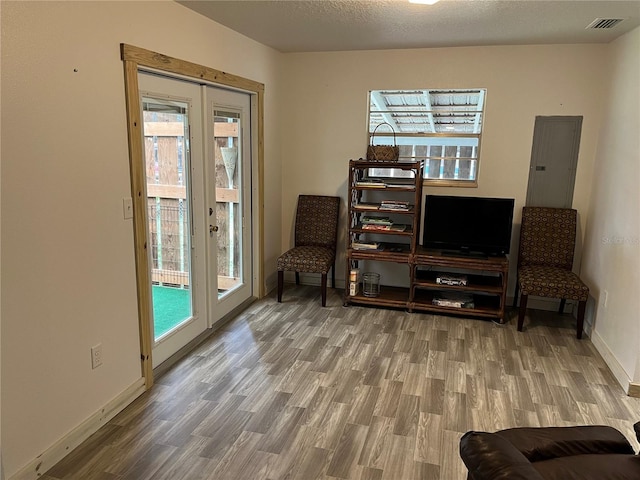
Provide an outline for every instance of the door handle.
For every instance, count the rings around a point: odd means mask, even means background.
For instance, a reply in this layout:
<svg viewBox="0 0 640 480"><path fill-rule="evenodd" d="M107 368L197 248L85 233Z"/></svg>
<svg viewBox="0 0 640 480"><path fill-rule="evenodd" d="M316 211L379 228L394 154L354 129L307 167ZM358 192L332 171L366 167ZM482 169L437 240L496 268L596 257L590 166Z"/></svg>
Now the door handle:
<svg viewBox="0 0 640 480"><path fill-rule="evenodd" d="M546 166L536 166L536 171L544 171L546 170Z"/></svg>
<svg viewBox="0 0 640 480"><path fill-rule="evenodd" d="M210 234L213 234L214 232L218 232L219 228L217 225L209 225L209 230Z"/></svg>

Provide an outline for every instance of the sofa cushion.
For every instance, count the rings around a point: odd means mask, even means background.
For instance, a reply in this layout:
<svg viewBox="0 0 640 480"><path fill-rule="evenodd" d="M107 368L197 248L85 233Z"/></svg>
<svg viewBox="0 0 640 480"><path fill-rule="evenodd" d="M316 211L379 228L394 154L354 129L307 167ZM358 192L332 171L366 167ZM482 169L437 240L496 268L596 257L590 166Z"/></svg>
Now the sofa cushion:
<svg viewBox="0 0 640 480"><path fill-rule="evenodd" d="M556 458L531 464L544 480L602 480L606 479L625 480L640 480L640 458L634 455L614 454L594 454L590 455L578 455Z"/></svg>
<svg viewBox="0 0 640 480"><path fill-rule="evenodd" d="M621 454L634 454L633 448L624 435L614 428L607 426L577 426L575 427L518 428L503 430L496 433L504 438L526 457L530 462L536 462L552 458L575 455L616 453Z"/></svg>
<svg viewBox="0 0 640 480"><path fill-rule="evenodd" d="M545 480L533 467L532 463L507 440L501 436L491 433L470 431L464 434L460 442L460 455L468 470L470 479L513 480Z"/></svg>

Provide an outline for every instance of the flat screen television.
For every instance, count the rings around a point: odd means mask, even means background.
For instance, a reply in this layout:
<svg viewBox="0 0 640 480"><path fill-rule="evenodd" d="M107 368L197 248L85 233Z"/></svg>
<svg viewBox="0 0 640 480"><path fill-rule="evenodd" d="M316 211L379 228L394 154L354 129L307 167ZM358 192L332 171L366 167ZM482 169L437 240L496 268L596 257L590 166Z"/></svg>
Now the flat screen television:
<svg viewBox="0 0 640 480"><path fill-rule="evenodd" d="M509 253L510 247L513 217L514 199L431 195L426 195L423 225L423 247L442 250L446 253L468 255L491 256L503 255Z"/></svg>

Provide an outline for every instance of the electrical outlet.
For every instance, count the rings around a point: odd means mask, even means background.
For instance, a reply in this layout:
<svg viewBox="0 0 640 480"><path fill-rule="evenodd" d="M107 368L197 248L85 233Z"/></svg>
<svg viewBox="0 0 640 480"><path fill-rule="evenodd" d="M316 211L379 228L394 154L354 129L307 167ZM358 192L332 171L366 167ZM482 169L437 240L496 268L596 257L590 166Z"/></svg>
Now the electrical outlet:
<svg viewBox="0 0 640 480"><path fill-rule="evenodd" d="M102 354L102 347L101 343L99 343L91 348L92 365L92 369L95 369L102 365L103 361Z"/></svg>
<svg viewBox="0 0 640 480"><path fill-rule="evenodd" d="M609 295L607 290L604 290L603 293L603 304L604 308L607 308L608 304L608 297Z"/></svg>

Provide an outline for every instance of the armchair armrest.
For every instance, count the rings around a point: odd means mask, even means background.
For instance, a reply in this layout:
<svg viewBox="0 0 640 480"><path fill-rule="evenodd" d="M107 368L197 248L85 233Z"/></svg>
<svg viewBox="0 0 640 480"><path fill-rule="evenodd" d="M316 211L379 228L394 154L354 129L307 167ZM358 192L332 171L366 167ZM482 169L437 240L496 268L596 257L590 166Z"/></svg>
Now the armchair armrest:
<svg viewBox="0 0 640 480"><path fill-rule="evenodd" d="M607 426L579 426L575 427L554 427L518 428L503 430L495 433L508 441L530 461L535 462L554 458L586 454L606 454L610 453L623 454L634 454L634 450L624 435L614 428Z"/></svg>
<svg viewBox="0 0 640 480"><path fill-rule="evenodd" d="M470 431L464 434L460 441L460 455L468 470L470 479L479 480L543 480L542 476L535 470L528 459L505 438L492 433Z"/></svg>

